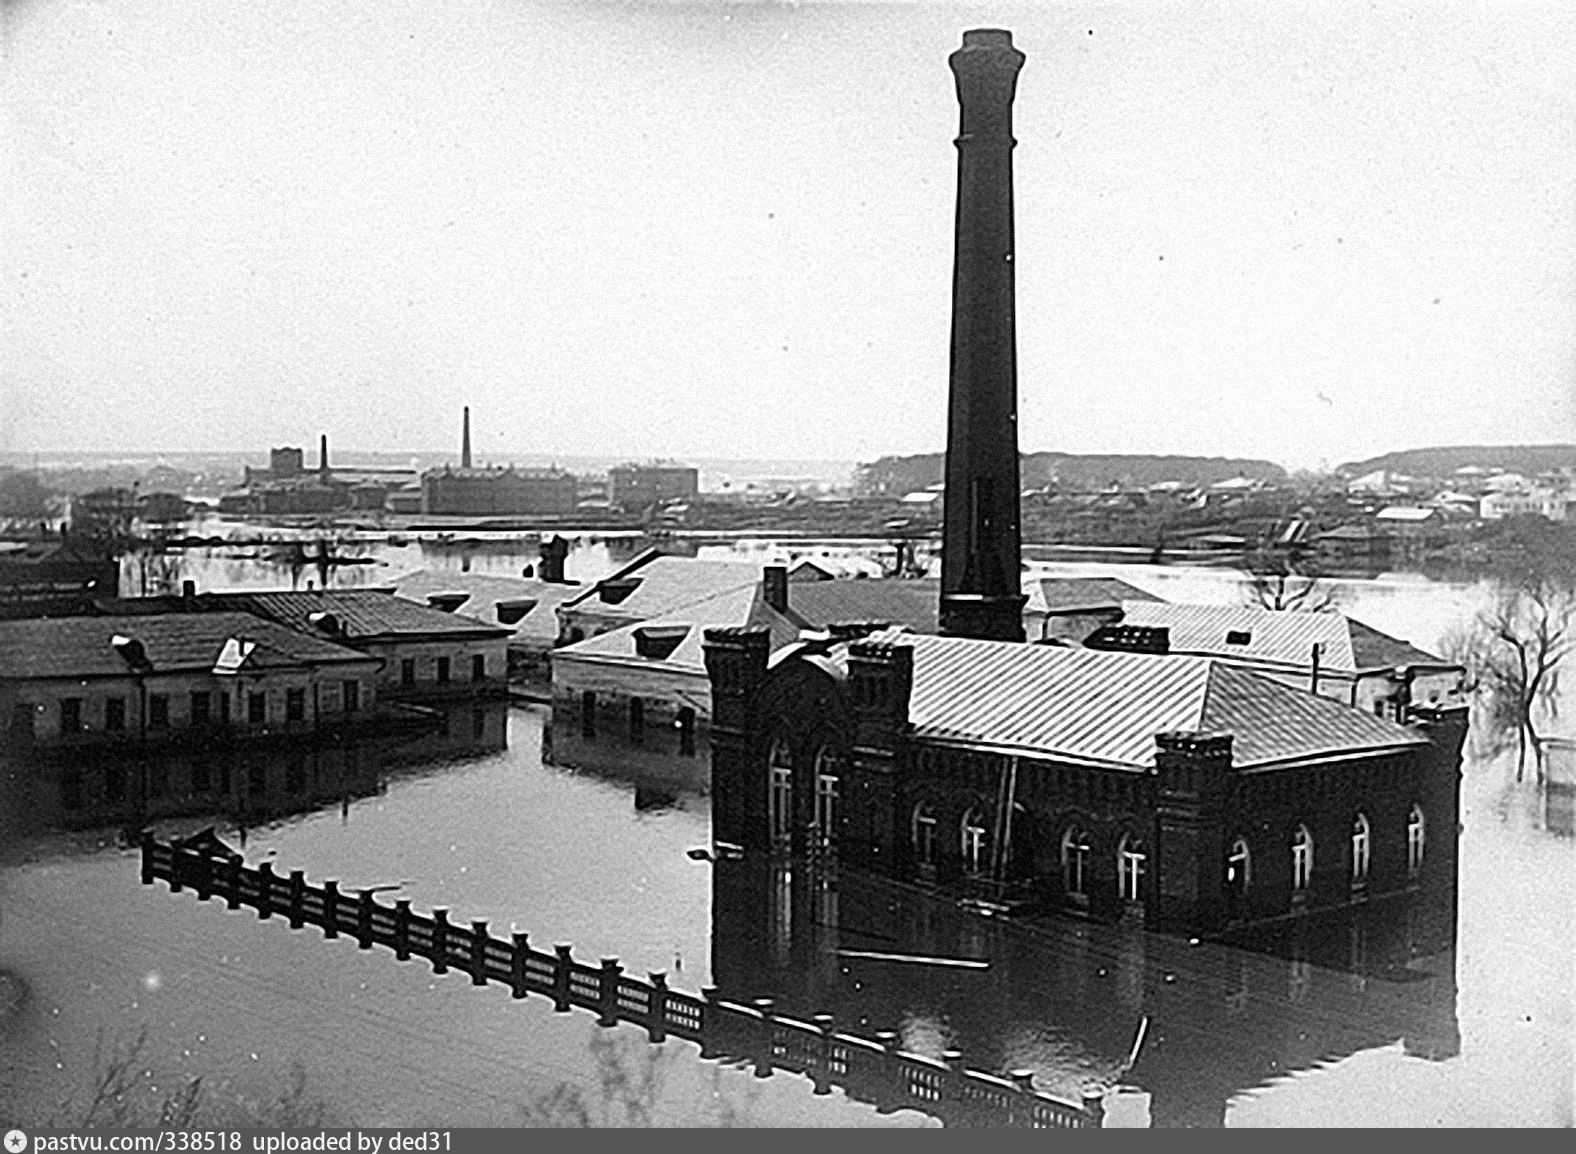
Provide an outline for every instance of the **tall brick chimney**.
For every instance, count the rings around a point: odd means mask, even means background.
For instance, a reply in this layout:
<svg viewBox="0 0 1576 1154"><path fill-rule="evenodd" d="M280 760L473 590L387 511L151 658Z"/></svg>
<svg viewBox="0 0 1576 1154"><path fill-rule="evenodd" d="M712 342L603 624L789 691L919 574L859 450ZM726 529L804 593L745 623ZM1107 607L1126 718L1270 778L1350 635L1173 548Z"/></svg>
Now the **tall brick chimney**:
<svg viewBox="0 0 1576 1154"><path fill-rule="evenodd" d="M461 467L469 470L472 466L469 409L467 405L463 410L462 454Z"/></svg>
<svg viewBox="0 0 1576 1154"><path fill-rule="evenodd" d="M323 477L327 477L330 471L328 452L328 439L326 434L321 434L320 442L319 472Z"/></svg>
<svg viewBox="0 0 1576 1154"><path fill-rule="evenodd" d="M961 113L959 156L940 623L943 635L1023 642L1019 514L1019 468L1016 423L1016 380L1011 111L1017 76L1025 57L1012 46L1010 31L981 29L964 32L962 48L950 56Z"/></svg>

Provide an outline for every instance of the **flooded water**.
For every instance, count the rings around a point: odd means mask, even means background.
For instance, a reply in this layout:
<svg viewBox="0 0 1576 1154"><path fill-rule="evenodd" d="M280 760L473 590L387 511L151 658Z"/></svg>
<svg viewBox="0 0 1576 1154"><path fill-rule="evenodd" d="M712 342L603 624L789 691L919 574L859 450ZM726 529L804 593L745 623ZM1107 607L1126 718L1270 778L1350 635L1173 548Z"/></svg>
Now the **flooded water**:
<svg viewBox="0 0 1576 1154"><path fill-rule="evenodd" d="M784 1013L832 1013L840 1029L869 1036L893 1029L906 1049L934 1056L958 1049L973 1068L1034 1071L1037 1087L1073 1100L1091 1083L1109 1088L1108 1122L1198 1125L1571 1125L1574 840L1547 831L1536 786L1515 784L1508 756L1466 764L1458 892L1308 926L1298 938L1198 945L1153 933L1046 918L1010 923L981 918L906 886L802 863L694 860L685 851L710 844L705 760L555 739L544 708L461 709L443 733L369 743L354 765L315 770L245 830L245 858L355 887L395 884L416 909L448 906L452 922L527 931L538 948L566 940L583 961L614 955L633 973L664 970L672 987L775 1000ZM858 1086L817 1097L806 1079L780 1072L763 1079L728 1056L705 1060L685 1041L652 1045L634 1028L599 1029L589 1013L554 1014L546 998L511 1001L506 991L305 930L139 882L136 854L117 845L116 828L54 832L11 813L0 852L0 1118L33 1123L86 1117L95 1077L144 1038L128 1070L127 1102L146 1112L190 1076L203 1077L205 1110L272 1122L309 1113L370 1125L571 1123L841 1125L935 1124L933 1120ZM1339 583L1341 605L1370 624L1429 648L1480 601L1478 587L1395 578ZM1114 574L1170 599L1235 601L1235 577L1208 570L1063 564L1063 573ZM985 970L915 966L838 953L920 953L990 962ZM588 576L639 544L584 542L573 555ZM164 834L212 825L239 844L235 813L164 821ZM518 543L471 559L513 573L534 556ZM459 555L436 542L419 560L452 565ZM264 584L254 561L233 582L211 588Z"/></svg>

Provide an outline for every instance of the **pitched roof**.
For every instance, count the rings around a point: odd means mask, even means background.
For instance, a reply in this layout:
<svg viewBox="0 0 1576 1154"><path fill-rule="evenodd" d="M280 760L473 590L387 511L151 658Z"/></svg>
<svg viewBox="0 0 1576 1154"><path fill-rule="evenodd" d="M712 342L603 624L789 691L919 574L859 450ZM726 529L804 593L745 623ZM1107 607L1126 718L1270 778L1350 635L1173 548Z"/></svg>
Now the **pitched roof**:
<svg viewBox="0 0 1576 1154"><path fill-rule="evenodd" d="M632 621L647 620L725 592L753 586L760 580L761 565L753 562L700 560L684 557L658 556L628 573L628 581L637 582L633 592L615 604L604 602L596 592L597 585L560 604L560 611L566 613L578 610L603 616L622 617Z"/></svg>
<svg viewBox="0 0 1576 1154"><path fill-rule="evenodd" d="M1124 601L1157 601L1161 599L1117 578L1041 578L1024 584L1029 597L1026 611L1062 614L1101 609L1120 608Z"/></svg>
<svg viewBox="0 0 1576 1154"><path fill-rule="evenodd" d="M790 583L788 597L789 616L807 627L820 628L836 623L877 621L893 625L906 625L915 632L931 634L938 631L940 582L936 579L888 579L873 580L842 580Z"/></svg>
<svg viewBox="0 0 1576 1154"><path fill-rule="evenodd" d="M428 594L444 592L466 592L470 597L453 611L480 623L512 630L513 641L530 641L550 646L559 633L555 607L585 590L585 585L572 585L525 578L454 572L442 569L420 569L398 576L391 583L397 596L425 605ZM500 622L497 606L500 601L535 600L538 604L512 626Z"/></svg>
<svg viewBox="0 0 1576 1154"><path fill-rule="evenodd" d="M914 677L909 716L916 737L981 745L1136 770L1153 766L1155 734L1174 731L1231 733L1235 766L1260 769L1305 759L1403 748L1426 743L1426 739L1398 724L1211 659L1105 652L905 634L894 630L877 635L877 640L914 648Z"/></svg>
<svg viewBox="0 0 1576 1154"><path fill-rule="evenodd" d="M397 596L386 590L344 590L205 594L195 599L205 608L232 609L255 614L301 632L316 632L309 618L319 612L332 613L340 622L345 640L362 641L384 638L440 635L457 639L461 636L499 637L509 635L510 630L428 607Z"/></svg>
<svg viewBox="0 0 1576 1154"><path fill-rule="evenodd" d="M1356 668L1347 619L1339 613L1275 611L1254 607L1124 601L1122 624L1167 627L1171 653L1213 655L1301 668L1311 664L1312 645L1321 644L1321 667L1350 673ZM1230 643L1228 634L1247 634L1247 643Z"/></svg>
<svg viewBox="0 0 1576 1154"><path fill-rule="evenodd" d="M213 670L230 640L245 637L256 643L244 659L245 668L274 668L338 662L371 662L374 658L328 641L300 633L244 612L221 613L174 613L125 616L100 616L0 621L0 678L59 678L126 675L131 667L110 642L117 634L140 642L153 672Z"/></svg>
<svg viewBox="0 0 1576 1154"><path fill-rule="evenodd" d="M630 624L555 650L552 656L555 667L578 660L674 669L705 675L704 632L707 627L737 626L747 624L759 600L759 589L755 584L719 593L656 618ZM689 625L688 634L666 658L643 657L636 651L636 631L650 626ZM783 643L797 636L796 630ZM774 649L778 643L774 632Z"/></svg>

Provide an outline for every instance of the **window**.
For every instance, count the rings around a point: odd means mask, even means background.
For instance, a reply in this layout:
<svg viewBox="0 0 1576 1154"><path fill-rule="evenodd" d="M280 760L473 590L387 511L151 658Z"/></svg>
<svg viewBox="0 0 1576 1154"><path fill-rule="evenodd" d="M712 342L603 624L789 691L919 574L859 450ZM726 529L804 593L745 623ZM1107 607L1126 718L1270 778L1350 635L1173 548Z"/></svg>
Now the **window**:
<svg viewBox="0 0 1576 1154"><path fill-rule="evenodd" d="M1313 863L1313 841L1311 833L1306 825L1299 825L1294 834L1292 844L1293 888L1297 893L1305 892L1310 886Z"/></svg>
<svg viewBox="0 0 1576 1154"><path fill-rule="evenodd" d="M596 692L587 690L581 694L581 723L583 735L587 737L595 736Z"/></svg>
<svg viewBox="0 0 1576 1154"><path fill-rule="evenodd" d="M60 730L62 734L75 734L82 730L81 712L82 698L63 698L60 702Z"/></svg>
<svg viewBox="0 0 1576 1154"><path fill-rule="evenodd" d="M416 676L416 663L414 659L402 659L400 669L400 680L402 685L411 686L415 684Z"/></svg>
<svg viewBox="0 0 1576 1154"><path fill-rule="evenodd" d="M644 723L644 706L643 699L636 697L631 697L629 703L629 733L632 740L638 741L643 737Z"/></svg>
<svg viewBox="0 0 1576 1154"><path fill-rule="evenodd" d="M1122 837L1118 847L1119 888L1122 898L1129 902L1142 901L1142 880L1146 870L1147 856L1144 841L1133 835L1127 834Z"/></svg>
<svg viewBox="0 0 1576 1154"><path fill-rule="evenodd" d="M680 756L693 756L695 752L694 736L696 716L695 709L684 705L677 712L675 724L679 732Z"/></svg>
<svg viewBox="0 0 1576 1154"><path fill-rule="evenodd" d="M785 846L791 842L793 790L792 773L792 753L786 741L779 739L773 743L769 756L769 821L771 838L774 845Z"/></svg>
<svg viewBox="0 0 1576 1154"><path fill-rule="evenodd" d="M436 661L436 680L438 684L447 684L450 679L450 659L447 657L439 657Z"/></svg>
<svg viewBox="0 0 1576 1154"><path fill-rule="evenodd" d="M304 710L305 692L303 688L296 688L286 690L286 722L300 722L304 720Z"/></svg>
<svg viewBox="0 0 1576 1154"><path fill-rule="evenodd" d="M1086 897L1087 871L1091 847L1088 832L1074 825L1066 831L1061 842L1061 861L1063 872L1064 892L1075 897Z"/></svg>
<svg viewBox="0 0 1576 1154"><path fill-rule="evenodd" d="M344 713L354 713L358 711L360 703L359 698L360 682L354 679L347 679L342 681L342 708Z"/></svg>
<svg viewBox="0 0 1576 1154"><path fill-rule="evenodd" d="M963 816L961 845L965 872L979 874L986 864L986 829L982 812L976 808L972 808Z"/></svg>
<svg viewBox="0 0 1576 1154"><path fill-rule="evenodd" d="M1240 898L1246 896L1251 880L1251 855L1246 839L1238 837L1232 844L1227 858L1226 871L1226 888L1231 896Z"/></svg>
<svg viewBox="0 0 1576 1154"><path fill-rule="evenodd" d="M481 682L486 680L486 659L484 655L474 655L471 660L472 671L471 675L473 682Z"/></svg>
<svg viewBox="0 0 1576 1154"><path fill-rule="evenodd" d="M161 797L165 795L168 789L168 764L162 760L156 760L150 765L147 778L149 795L155 797Z"/></svg>
<svg viewBox="0 0 1576 1154"><path fill-rule="evenodd" d="M194 691L191 695L191 703L190 722L192 726L200 726L208 724L210 717L210 693L205 691Z"/></svg>
<svg viewBox="0 0 1576 1154"><path fill-rule="evenodd" d="M935 840L937 821L934 809L928 802L922 802L914 809L911 834L916 862L920 867L935 867Z"/></svg>
<svg viewBox="0 0 1576 1154"><path fill-rule="evenodd" d="M473 739L480 741L485 738L486 732L487 712L483 709L474 709L472 715L472 729Z"/></svg>
<svg viewBox="0 0 1576 1154"><path fill-rule="evenodd" d="M1354 819L1351 835L1351 881L1354 886L1365 884L1369 872L1370 854L1370 825L1364 814L1358 813Z"/></svg>
<svg viewBox="0 0 1576 1154"><path fill-rule="evenodd" d="M169 705L168 696L163 694L151 694L148 699L148 727L152 729L162 729L169 727Z"/></svg>
<svg viewBox="0 0 1576 1154"><path fill-rule="evenodd" d="M1407 839L1408 851L1407 858L1409 875L1416 876L1420 871L1424 857L1426 829L1424 813L1415 803L1410 812L1407 830Z"/></svg>
<svg viewBox="0 0 1576 1154"><path fill-rule="evenodd" d="M248 721L252 724L263 724L266 720L266 692L257 692L249 694L248 703Z"/></svg>
<svg viewBox="0 0 1576 1154"><path fill-rule="evenodd" d="M120 697L112 697L105 700L105 729L109 731L123 731L125 727L125 699Z"/></svg>
<svg viewBox="0 0 1576 1154"><path fill-rule="evenodd" d="M126 776L123 767L116 765L111 765L105 771L105 788L107 802L116 803L124 800L126 792Z"/></svg>
<svg viewBox="0 0 1576 1154"><path fill-rule="evenodd" d="M830 751L824 748L817 753L815 765L815 799L813 832L815 844L821 848L830 848L834 842L837 801L839 796L839 782L836 759Z"/></svg>
<svg viewBox="0 0 1576 1154"><path fill-rule="evenodd" d="M82 808L83 804L82 789L82 780L80 774L74 772L68 774L61 779L60 787L62 808L68 810L76 810Z"/></svg>
<svg viewBox="0 0 1576 1154"><path fill-rule="evenodd" d="M228 725L230 718L231 703L228 691L219 693L218 697L219 711L219 717L221 724Z"/></svg>

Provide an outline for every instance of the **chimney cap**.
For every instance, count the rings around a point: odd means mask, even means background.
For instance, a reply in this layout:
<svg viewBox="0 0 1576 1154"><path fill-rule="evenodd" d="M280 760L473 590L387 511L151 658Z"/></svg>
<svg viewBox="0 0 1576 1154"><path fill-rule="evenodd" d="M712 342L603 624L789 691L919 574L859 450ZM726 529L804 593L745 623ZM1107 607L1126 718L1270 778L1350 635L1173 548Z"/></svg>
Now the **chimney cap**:
<svg viewBox="0 0 1576 1154"><path fill-rule="evenodd" d="M1013 47L1011 30L989 28L965 30L962 38L963 48L1009 49Z"/></svg>

